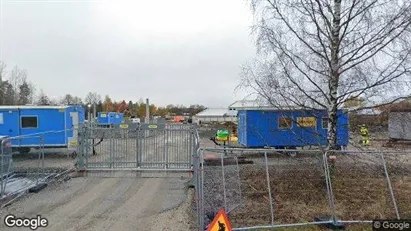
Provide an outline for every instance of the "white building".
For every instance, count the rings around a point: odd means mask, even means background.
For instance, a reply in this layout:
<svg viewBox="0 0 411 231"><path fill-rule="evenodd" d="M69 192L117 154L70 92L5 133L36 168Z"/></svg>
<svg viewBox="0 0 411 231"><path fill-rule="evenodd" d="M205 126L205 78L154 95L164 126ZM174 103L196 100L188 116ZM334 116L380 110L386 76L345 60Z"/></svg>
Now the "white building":
<svg viewBox="0 0 411 231"><path fill-rule="evenodd" d="M228 108L208 108L195 115L193 119L198 123L221 122L237 122L237 111L233 110L229 110Z"/></svg>

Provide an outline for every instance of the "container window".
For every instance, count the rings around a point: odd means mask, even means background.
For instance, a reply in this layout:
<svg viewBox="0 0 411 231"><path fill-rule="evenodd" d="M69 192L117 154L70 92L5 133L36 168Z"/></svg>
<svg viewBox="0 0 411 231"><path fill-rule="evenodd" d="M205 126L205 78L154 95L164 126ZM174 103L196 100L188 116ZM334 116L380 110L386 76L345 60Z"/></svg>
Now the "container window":
<svg viewBox="0 0 411 231"><path fill-rule="evenodd" d="M282 129L291 129L292 127L292 118L288 117L279 117L279 121L278 125L279 123L279 128Z"/></svg>
<svg viewBox="0 0 411 231"><path fill-rule="evenodd" d="M21 117L21 127L24 128L37 128L38 126L38 120L37 116L23 116L25 117Z"/></svg>
<svg viewBox="0 0 411 231"><path fill-rule="evenodd" d="M329 119L330 118L322 118L322 128L324 129L328 129Z"/></svg>

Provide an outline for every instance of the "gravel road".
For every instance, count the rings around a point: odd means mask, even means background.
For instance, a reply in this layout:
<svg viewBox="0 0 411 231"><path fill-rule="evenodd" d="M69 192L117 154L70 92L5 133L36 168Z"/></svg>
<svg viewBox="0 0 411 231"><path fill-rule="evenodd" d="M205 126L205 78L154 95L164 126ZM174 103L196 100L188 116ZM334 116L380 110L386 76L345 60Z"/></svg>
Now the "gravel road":
<svg viewBox="0 0 411 231"><path fill-rule="evenodd" d="M188 191L185 184L189 178L188 173L169 173L166 177L148 178L137 176L132 177L130 172L115 172L104 174L97 173L82 177L77 177L63 183L52 185L37 194L31 194L5 208L0 210L1 221L0 230L23 230L16 228L7 228L4 223L4 217L9 214L13 214L19 217L35 217L39 214L43 217L48 219L49 223L48 228L38 230L87 230L91 231L110 230L143 230L190 230L189 205L187 197Z"/></svg>

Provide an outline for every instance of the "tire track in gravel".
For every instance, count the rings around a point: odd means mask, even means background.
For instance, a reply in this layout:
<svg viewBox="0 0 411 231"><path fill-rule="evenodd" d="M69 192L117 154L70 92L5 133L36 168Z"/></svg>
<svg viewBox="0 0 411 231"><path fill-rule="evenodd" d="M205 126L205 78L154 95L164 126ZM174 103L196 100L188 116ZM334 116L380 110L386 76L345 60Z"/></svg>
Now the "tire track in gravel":
<svg viewBox="0 0 411 231"><path fill-rule="evenodd" d="M87 184L85 187L86 189L83 193L74 194L78 196L72 196L69 202L57 207L51 206L51 209L47 209L39 213L48 219L50 224L47 228L47 230L65 230L64 227L71 226L83 218L77 215L82 213L80 212L86 210L91 211L92 207L99 203L101 198L107 197L107 192L111 192L111 189L118 187L122 182L115 178L108 178L101 180L99 178L99 183L95 184Z"/></svg>
<svg viewBox="0 0 411 231"><path fill-rule="evenodd" d="M91 202L95 201L97 197L104 196L104 193L112 188L122 183L115 179L92 179L91 182L82 177L77 179L84 179L76 183L82 189L67 189L68 193L63 196L61 195L56 196L60 191L53 188L47 188L40 193L31 195L27 198L12 205L6 210L7 214L13 214L19 217L34 217L40 214L43 218L47 218L49 222L49 226L44 230L65 230L57 228L59 225L67 221L67 219L81 209L87 206ZM0 230L6 229L3 221L0 226ZM13 228L17 230L21 230L21 228ZM14 229L8 228L6 230L12 230Z"/></svg>
<svg viewBox="0 0 411 231"><path fill-rule="evenodd" d="M78 223L76 223L74 227L70 228L70 225L64 228L64 230L73 230L77 231L90 229L90 228L95 226L96 224L105 220L107 215L111 216L111 214L124 204L128 202L132 196L148 183L146 183L147 179L140 179L136 178L132 179L125 178L117 180L125 182L121 185L115 189L109 194L104 196L97 199L98 204L93 204L78 213L75 220L81 221Z"/></svg>
<svg viewBox="0 0 411 231"><path fill-rule="evenodd" d="M112 230L137 231L157 231L157 225L170 226L174 221L161 219L160 214L179 205L180 200L184 201L186 197L185 192L184 181L179 178L156 178L124 177L129 172L121 172L111 177L107 178L95 177L75 178L71 181L62 184L47 188L37 194L32 194L28 197L18 201L7 208L7 211L0 211L9 214L14 214L18 217L35 217L39 214L44 218L48 219L49 226L39 230L66 231L78 231L82 230L89 231ZM0 230L21 230L21 228L6 228L3 221L0 225Z"/></svg>
<svg viewBox="0 0 411 231"><path fill-rule="evenodd" d="M88 184L84 188L82 184L74 184L71 186L71 192L68 190L59 190L51 195L48 195L50 201L57 201L51 204L47 203L43 203L33 208L28 208L28 210L24 211L29 217L34 216L38 214L43 214L51 212L60 207L65 206L69 203L76 199L75 198L80 196L80 195L89 193L89 191L99 187L108 183L104 182L101 178L100 182L96 182L88 181L82 183ZM45 190L52 189L54 188L49 188ZM74 178L73 181L77 181ZM75 189L72 188L75 187Z"/></svg>
<svg viewBox="0 0 411 231"><path fill-rule="evenodd" d="M116 208L111 214L104 214L102 219L98 222L94 223L98 225L84 230L92 231L107 230L125 230L123 231L132 230L138 230L140 231L151 230L151 228L147 226L147 221L149 217L154 215L160 211L164 201L167 190L163 190L165 186L164 179L160 178L147 178L142 187L143 190L139 190L129 198L128 203L124 203Z"/></svg>

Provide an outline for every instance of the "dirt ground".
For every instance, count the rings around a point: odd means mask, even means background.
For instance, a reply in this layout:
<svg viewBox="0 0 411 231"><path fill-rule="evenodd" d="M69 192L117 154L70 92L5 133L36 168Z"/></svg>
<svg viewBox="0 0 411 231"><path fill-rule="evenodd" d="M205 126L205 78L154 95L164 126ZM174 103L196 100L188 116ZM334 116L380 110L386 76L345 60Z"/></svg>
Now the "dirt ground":
<svg viewBox="0 0 411 231"><path fill-rule="evenodd" d="M72 153L64 149L44 149L44 159L41 158L41 154L39 150L33 150L28 154L17 154L13 155L13 164L15 169L19 170L31 168L60 168L69 169L75 167L75 160L69 156ZM40 154L40 159L39 157Z"/></svg>
<svg viewBox="0 0 411 231"><path fill-rule="evenodd" d="M276 155L268 155L268 171L270 182L270 193L268 190L264 158L254 158L248 157L254 164L239 165L239 179L234 165L224 166L226 200L228 208L234 208L228 215L234 227L245 227L271 224L270 194L271 194L274 218L275 224L287 224L314 221L316 217L323 217L330 214L327 192L321 157L315 158L309 155L301 155L295 158ZM395 212L384 173L384 169L380 162L371 162L380 158L371 158L361 161L366 156L351 156L349 157L337 157L335 171L332 175L332 183L335 200L335 211L340 220L366 220L395 218ZM389 172L394 193L401 218L406 219L411 219L411 162L405 163L400 161L390 164ZM206 216L212 209L223 205L222 169L218 166L206 166L204 171L205 201ZM370 225L350 225L346 230L371 230ZM318 227L309 227L305 226L300 228L288 228L279 230L324 230ZM241 194L241 200L238 195L239 190ZM206 222L211 220L207 217Z"/></svg>
<svg viewBox="0 0 411 231"><path fill-rule="evenodd" d="M36 194L30 194L0 211L2 222L6 214L13 214L19 217L34 217L39 214L43 217L48 219L49 225L45 230L88 230L92 231L103 230L160 230L157 228L162 226L161 230L190 230L192 220L187 212L192 192L188 190L185 184L189 176L175 173L164 177L146 177L128 172L116 172L111 174L105 173L88 174L84 177L77 177L63 183L52 185ZM5 226L3 221L0 230L14 230Z"/></svg>
<svg viewBox="0 0 411 231"><path fill-rule="evenodd" d="M371 134L371 145L366 147L357 144L361 138L353 133L350 137L351 143L347 149L353 152L348 156L337 156L336 169L332 179L333 190L335 198L335 208L338 218L344 220L366 220L395 218L394 206L388 188L381 157L377 151L384 151L390 177L400 216L404 219L411 219L411 144L400 142L390 147L386 147L387 140L385 133ZM274 220L276 224L296 223L314 221L316 217L323 217L330 214L322 158L312 158L308 155L300 155L295 158L285 156L270 158L268 162L271 194L272 192ZM255 164L240 165L239 172L240 180L235 176L231 166L226 166L224 172L228 208L234 208L228 215L234 227L245 227L257 225L269 225L271 221L270 201L264 164L264 159L260 154L259 158L247 157L247 160L252 160ZM213 213L212 209L221 207L224 202L222 185L222 171L221 166L208 166L205 171L205 200L206 224L213 217L206 213ZM200 131L202 148L213 148L218 147L207 138L213 135L216 131L208 130ZM278 229L279 230L328 230L321 227L313 226L304 226ZM345 230L372 230L371 225L364 224L362 225L350 225ZM219 155L206 150L204 156L217 158ZM238 195L239 190L241 194L241 200Z"/></svg>

